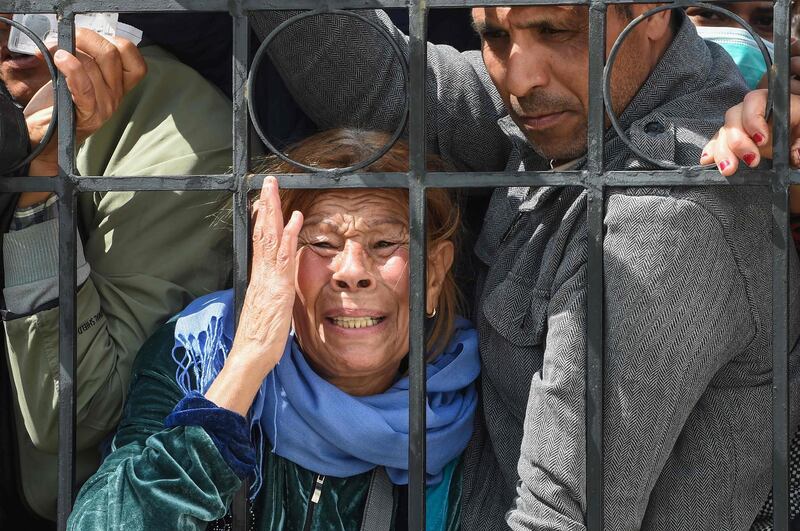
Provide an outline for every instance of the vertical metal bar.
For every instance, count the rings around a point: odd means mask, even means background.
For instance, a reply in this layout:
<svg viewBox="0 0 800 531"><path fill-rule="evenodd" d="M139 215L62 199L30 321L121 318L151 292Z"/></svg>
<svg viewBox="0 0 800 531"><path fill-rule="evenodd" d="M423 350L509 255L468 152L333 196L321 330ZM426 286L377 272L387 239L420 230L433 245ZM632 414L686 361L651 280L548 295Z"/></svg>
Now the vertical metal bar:
<svg viewBox="0 0 800 531"><path fill-rule="evenodd" d="M416 0L409 6L410 60L410 110L409 123L410 165L409 188L410 246L410 347L409 370L410 374L409 483L408 525L410 531L425 531L426 412L425 321L426 303L425 298L426 260L426 216L424 178L426 169L425 120L425 74L427 63L427 9L426 0Z"/></svg>
<svg viewBox="0 0 800 531"><path fill-rule="evenodd" d="M236 179L236 189L234 201L233 231L234 237L234 257L233 272L237 318L242 305L247 284L249 263L248 259L249 243L249 209L245 179L249 168L250 147L249 136L249 122L247 108L246 82L249 57L249 37L250 31L247 15L237 11L233 16L233 132L233 172Z"/></svg>
<svg viewBox="0 0 800 531"><path fill-rule="evenodd" d="M601 0L592 2L589 8L589 75L588 154L588 195L587 199L588 249L586 396L586 479L587 531L602 531L604 524L603 501L603 425L604 329L603 227L604 213L603 154L604 116L602 91L593 89L601 88L606 46L606 6Z"/></svg>
<svg viewBox="0 0 800 531"><path fill-rule="evenodd" d="M773 527L774 531L789 531L789 469L788 465L789 449L788 332L788 254L790 244L788 222L789 122L789 76L790 0L778 0L774 7L775 64L773 128L773 167L775 171L772 184L773 246L773 335L772 339L773 357L773 496L774 502Z"/></svg>
<svg viewBox="0 0 800 531"><path fill-rule="evenodd" d="M233 101L233 169L237 188L234 195L233 236L233 271L237 325L244 298L248 280L249 232L249 208L245 180L249 165L249 127L245 89L249 56L249 39L250 29L247 15L242 12L240 3L236 2L231 13L233 20L233 84L232 89ZM249 486L245 480L242 487L234 497L231 509L233 518L232 531L247 531L249 512L247 506Z"/></svg>
<svg viewBox="0 0 800 531"><path fill-rule="evenodd" d="M75 496L76 393L76 283L76 194L73 179L75 172L74 110L71 97L62 74L59 72L57 83L58 112L59 208L59 414L58 483L57 523L59 531L65 531ZM58 42L60 48L74 53L74 15L70 12L59 14Z"/></svg>

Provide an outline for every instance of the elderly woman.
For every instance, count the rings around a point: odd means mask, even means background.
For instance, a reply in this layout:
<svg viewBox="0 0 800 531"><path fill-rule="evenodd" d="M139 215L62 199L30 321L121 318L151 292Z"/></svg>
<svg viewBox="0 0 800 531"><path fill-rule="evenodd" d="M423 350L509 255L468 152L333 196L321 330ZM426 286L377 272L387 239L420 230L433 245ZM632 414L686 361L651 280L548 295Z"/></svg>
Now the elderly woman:
<svg viewBox="0 0 800 531"><path fill-rule="evenodd" d="M403 190L371 189L279 190L275 180L268 177L253 208L252 269L242 312L236 327L232 291L220 292L198 299L155 334L138 354L123 418L102 467L81 489L68 526L74 530L222 528L232 497L246 479L250 479L251 530L358 530L370 516L365 508L370 493L383 483L391 494L383 529L404 529L406 519L409 380L405 375L409 330L409 240L407 193ZM455 316L456 290L451 272L459 215L446 190L428 192L427 316L431 321L427 373L428 406L427 530L457 530L461 490L460 456L470 436L477 399L473 383L479 372L476 334L468 322ZM291 152L295 159L326 167L344 167L364 158L387 140L385 134L340 130L316 135ZM407 147L400 142L369 171L406 171L408 156ZM271 171L282 172L290 169L278 164Z"/></svg>

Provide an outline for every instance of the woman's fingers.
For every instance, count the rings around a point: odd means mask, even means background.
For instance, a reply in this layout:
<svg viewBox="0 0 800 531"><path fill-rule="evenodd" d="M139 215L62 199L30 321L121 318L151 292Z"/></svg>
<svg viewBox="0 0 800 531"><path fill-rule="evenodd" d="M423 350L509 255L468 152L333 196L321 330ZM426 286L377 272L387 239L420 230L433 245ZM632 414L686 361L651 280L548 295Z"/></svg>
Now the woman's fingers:
<svg viewBox="0 0 800 531"><path fill-rule="evenodd" d="M258 209L253 229L254 265L265 265L269 267L274 265L280 244L283 231L283 220L277 182L274 177L268 176L264 181L259 199L253 207Z"/></svg>
<svg viewBox="0 0 800 531"><path fill-rule="evenodd" d="M738 117L739 122L744 131L761 150L762 156L771 157L771 140L770 127L766 120L765 115L768 92L765 90L755 90L746 94L741 105L741 111ZM726 113L726 127L729 125L727 121L728 116Z"/></svg>
<svg viewBox="0 0 800 531"><path fill-rule="evenodd" d="M730 141L728 137L728 131L727 126L719 131L716 143L711 153L713 159L712 161L717 167L722 175L729 176L737 171L739 158L730 147Z"/></svg>
<svg viewBox="0 0 800 531"><path fill-rule="evenodd" d="M796 168L800 166L800 125L793 127L791 131L791 142L789 154L789 160L791 165ZM797 204L800 204L800 189L799 187L795 193L798 197Z"/></svg>
<svg viewBox="0 0 800 531"><path fill-rule="evenodd" d="M760 133L751 126L745 125L744 121L747 117L748 109L744 102L739 106L733 107L726 112L725 125L719 138L724 138L724 142L719 142L717 148L717 163L724 175L733 174L737 166L737 160L742 160L748 167L754 167L759 164L761 157L758 146L754 139L761 139ZM730 153L733 157L729 161L727 157ZM729 169L726 160L730 163L731 169ZM763 108L760 112L763 120Z"/></svg>
<svg viewBox="0 0 800 531"><path fill-rule="evenodd" d="M704 148L700 160L702 164L714 163L725 177L731 175L738 169L738 158L742 156L747 164L757 164L757 156L752 155L755 147L748 149L748 144L741 125L742 103L729 109L725 117L725 124Z"/></svg>
<svg viewBox="0 0 800 531"><path fill-rule="evenodd" d="M276 262L277 269L287 274L287 278L293 283L294 279L295 260L298 244L298 237L303 224L303 215L298 211L294 211L289 221L283 231L283 235L277 257Z"/></svg>

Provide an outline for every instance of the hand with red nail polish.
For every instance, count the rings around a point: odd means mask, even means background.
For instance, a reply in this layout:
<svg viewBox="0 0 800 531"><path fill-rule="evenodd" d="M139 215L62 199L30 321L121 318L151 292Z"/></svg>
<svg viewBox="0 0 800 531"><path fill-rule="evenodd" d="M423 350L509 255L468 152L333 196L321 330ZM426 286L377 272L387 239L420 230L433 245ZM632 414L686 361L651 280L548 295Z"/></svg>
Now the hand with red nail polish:
<svg viewBox="0 0 800 531"><path fill-rule="evenodd" d="M729 176L737 171L740 160L750 167L757 167L763 158L772 159L772 143L771 124L764 118L768 91L759 89L746 94L743 102L731 108L726 112L724 125L704 148L700 161L701 164L715 164L723 175ZM790 124L791 150L800 149L800 95L791 95L791 108ZM790 163L795 166L800 166L800 152L796 155L790 150Z"/></svg>

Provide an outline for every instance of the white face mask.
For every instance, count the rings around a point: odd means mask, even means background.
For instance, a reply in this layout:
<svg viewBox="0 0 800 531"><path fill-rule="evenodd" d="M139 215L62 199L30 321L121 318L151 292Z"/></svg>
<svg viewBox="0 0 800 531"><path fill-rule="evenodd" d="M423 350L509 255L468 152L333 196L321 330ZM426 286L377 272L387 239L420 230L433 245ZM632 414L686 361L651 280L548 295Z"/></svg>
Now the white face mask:
<svg viewBox="0 0 800 531"><path fill-rule="evenodd" d="M761 51L753 37L748 31L741 28L700 26L696 28L699 35L704 39L722 46L733 59L750 89L755 89L766 71L766 65ZM774 46L772 42L761 39L770 54L770 58L774 60Z"/></svg>

